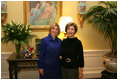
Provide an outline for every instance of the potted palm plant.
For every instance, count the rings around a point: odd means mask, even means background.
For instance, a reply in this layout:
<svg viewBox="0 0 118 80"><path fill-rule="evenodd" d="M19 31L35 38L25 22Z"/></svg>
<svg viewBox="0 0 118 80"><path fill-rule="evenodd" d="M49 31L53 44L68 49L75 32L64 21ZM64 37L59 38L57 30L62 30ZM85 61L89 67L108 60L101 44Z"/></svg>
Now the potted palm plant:
<svg viewBox="0 0 118 80"><path fill-rule="evenodd" d="M13 21L9 23L3 25L3 38L2 36L1 40L3 43L7 43L11 41L12 42L15 44L16 52L18 55L19 57L20 53L21 47L25 45L28 45L29 41L31 41L33 37L36 37L36 35L32 34L30 34L31 30L30 32L30 27L31 26L27 25L16 23Z"/></svg>
<svg viewBox="0 0 118 80"><path fill-rule="evenodd" d="M110 43L111 50L112 51L104 55L104 63L106 70L113 73L117 73L117 1L101 1L98 3L103 5L99 5L91 7L86 13L84 17L84 22L88 22L86 23L91 24L92 27L101 34L104 35L105 39L108 39Z"/></svg>

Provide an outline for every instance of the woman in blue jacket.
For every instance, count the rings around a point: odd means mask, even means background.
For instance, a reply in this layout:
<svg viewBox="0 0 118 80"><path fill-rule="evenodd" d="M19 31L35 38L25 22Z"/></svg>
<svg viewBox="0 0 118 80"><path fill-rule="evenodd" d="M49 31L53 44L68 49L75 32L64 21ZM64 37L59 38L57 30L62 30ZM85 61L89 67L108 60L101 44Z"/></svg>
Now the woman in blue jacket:
<svg viewBox="0 0 118 80"><path fill-rule="evenodd" d="M42 39L40 46L39 62L39 66L40 78L43 79L59 79L61 78L60 65L60 59L59 59L61 47L61 40L56 36L59 35L60 31L59 25L56 23L55 23L52 25L51 26L49 30L49 35L46 37Z"/></svg>

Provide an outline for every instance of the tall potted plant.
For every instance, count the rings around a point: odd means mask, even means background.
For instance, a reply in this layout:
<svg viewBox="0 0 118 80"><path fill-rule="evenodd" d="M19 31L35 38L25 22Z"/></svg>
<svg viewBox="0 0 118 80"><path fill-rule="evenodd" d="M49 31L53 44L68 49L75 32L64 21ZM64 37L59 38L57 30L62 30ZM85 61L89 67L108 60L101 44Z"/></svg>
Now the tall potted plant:
<svg viewBox="0 0 118 80"><path fill-rule="evenodd" d="M104 54L104 64L106 68L106 70L110 72L115 73L117 72L117 1L101 1L98 3L103 5L99 5L91 7L87 12L84 17L84 22L88 22L86 23L91 24L92 27L98 32L103 35L104 35L105 39L108 39L110 43L111 51L111 52L106 54L105 56Z"/></svg>
<svg viewBox="0 0 118 80"><path fill-rule="evenodd" d="M3 25L3 38L2 36L1 40L3 43L7 43L11 41L12 42L15 44L16 52L18 55L19 57L20 53L20 50L22 46L27 45L28 45L29 41L31 41L33 37L36 37L36 35L32 34L30 34L31 30L30 32L30 26L28 25L21 24L17 23L16 25L16 23L12 21L13 22L8 23Z"/></svg>

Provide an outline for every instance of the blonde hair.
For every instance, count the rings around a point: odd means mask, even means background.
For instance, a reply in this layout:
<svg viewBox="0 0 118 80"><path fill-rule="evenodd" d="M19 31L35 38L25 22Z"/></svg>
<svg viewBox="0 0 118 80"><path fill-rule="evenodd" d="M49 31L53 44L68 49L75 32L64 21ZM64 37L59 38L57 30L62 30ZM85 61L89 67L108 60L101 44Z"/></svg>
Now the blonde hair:
<svg viewBox="0 0 118 80"><path fill-rule="evenodd" d="M60 33L60 28L58 24L59 23L54 23L50 26L49 30L49 34L51 34L51 31L54 26L57 26L58 28L58 34L57 35L61 34Z"/></svg>

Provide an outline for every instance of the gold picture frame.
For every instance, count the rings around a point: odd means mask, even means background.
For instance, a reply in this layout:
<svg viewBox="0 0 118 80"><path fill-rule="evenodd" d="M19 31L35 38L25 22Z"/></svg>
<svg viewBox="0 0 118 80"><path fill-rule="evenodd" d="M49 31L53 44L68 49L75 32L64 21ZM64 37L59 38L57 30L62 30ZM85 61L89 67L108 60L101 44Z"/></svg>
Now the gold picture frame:
<svg viewBox="0 0 118 80"><path fill-rule="evenodd" d="M34 25L30 24L31 21L29 20L31 19L30 16L31 7L31 3L36 2L40 2L40 3L43 1L24 1L23 6L24 4L24 24L28 24L32 26L29 27L32 29L44 30L48 30L49 28L49 24L43 25L45 24L41 25L42 24ZM57 4L55 9L56 11L56 17L57 17L55 22L59 23L60 16L62 15L62 1L49 1L47 2L52 2Z"/></svg>

